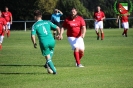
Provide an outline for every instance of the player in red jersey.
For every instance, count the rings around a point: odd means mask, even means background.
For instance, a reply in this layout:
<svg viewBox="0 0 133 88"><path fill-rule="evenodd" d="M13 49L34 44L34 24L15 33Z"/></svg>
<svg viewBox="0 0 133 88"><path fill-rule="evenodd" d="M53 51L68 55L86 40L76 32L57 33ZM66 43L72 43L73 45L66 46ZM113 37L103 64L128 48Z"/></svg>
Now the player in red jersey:
<svg viewBox="0 0 133 88"><path fill-rule="evenodd" d="M84 41L83 38L85 37L86 29L86 25L84 19L80 16L77 15L77 11L76 8L72 8L71 11L71 16L68 17L64 20L63 25L64 28L63 28L62 28L60 36L61 40L63 38L62 33L63 35L64 29L65 27L67 30L67 34L68 40L72 48L73 51L74 49L74 53L73 54L75 58L76 62L76 66L79 67L84 67L80 62L81 59L84 54L84 49L85 49L84 45Z"/></svg>
<svg viewBox="0 0 133 88"><path fill-rule="evenodd" d="M12 14L9 10L8 12L8 7L5 7L5 12L2 13L4 18L6 19L7 23L8 30L7 35L8 38L10 35L10 26L12 23Z"/></svg>
<svg viewBox="0 0 133 88"><path fill-rule="evenodd" d="M117 18L116 22L118 23L118 20L121 19L122 25L124 29L123 33L121 34L126 37L127 37L127 32L129 28L128 18L130 14L120 7L120 4L119 6L118 10L119 8L119 13L120 13Z"/></svg>
<svg viewBox="0 0 133 88"><path fill-rule="evenodd" d="M6 20L2 17L2 13L0 9L0 51L2 48L2 44L4 36L5 29L4 31L3 27L4 25L7 32L7 28L6 24L7 24Z"/></svg>
<svg viewBox="0 0 133 88"><path fill-rule="evenodd" d="M103 11L102 12L100 6L97 6L97 10L98 11L94 12L95 26L95 30L97 35L97 40L99 40L100 34L99 35L99 30L100 28L101 36L101 40L105 39L104 38L103 25L103 20L105 19L105 15Z"/></svg>

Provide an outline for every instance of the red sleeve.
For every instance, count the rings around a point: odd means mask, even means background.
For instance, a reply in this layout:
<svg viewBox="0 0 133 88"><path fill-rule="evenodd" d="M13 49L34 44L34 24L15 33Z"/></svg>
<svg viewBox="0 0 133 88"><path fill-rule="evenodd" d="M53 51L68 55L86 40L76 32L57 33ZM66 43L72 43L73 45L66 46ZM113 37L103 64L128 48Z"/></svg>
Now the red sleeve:
<svg viewBox="0 0 133 88"><path fill-rule="evenodd" d="M105 17L104 11L103 13L102 11L102 16Z"/></svg>
<svg viewBox="0 0 133 88"><path fill-rule="evenodd" d="M10 16L11 18L12 14L10 11Z"/></svg>
<svg viewBox="0 0 133 88"><path fill-rule="evenodd" d="M81 26L86 26L84 19L81 17Z"/></svg>

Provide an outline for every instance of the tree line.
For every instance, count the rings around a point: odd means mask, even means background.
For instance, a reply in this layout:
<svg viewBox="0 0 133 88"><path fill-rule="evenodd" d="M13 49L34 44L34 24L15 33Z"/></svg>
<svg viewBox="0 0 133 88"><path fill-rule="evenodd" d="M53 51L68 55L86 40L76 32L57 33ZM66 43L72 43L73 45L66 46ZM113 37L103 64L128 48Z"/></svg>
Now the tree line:
<svg viewBox="0 0 133 88"><path fill-rule="evenodd" d="M93 19L93 14L96 9L97 6L100 6L102 11L104 11L106 18L116 18L117 16L117 15L114 9L114 4L116 1L119 2L128 2L129 4L130 5L132 0L0 0L0 10L4 11L4 7L7 6L9 7L9 11L11 11L13 15L13 21L29 21L34 20L34 18L33 14L34 10L38 9L42 11L43 15L43 19L50 20L52 14L54 9L56 8L62 11L63 13L63 17L62 15L61 20L64 20L69 14L70 13L70 9L73 7L77 8L78 12L78 14L82 16L85 19ZM104 27L107 28L114 28L118 27L118 24L116 24L115 20L105 20L104 23ZM19 29L24 26L23 25L22 23L13 23L12 27L18 27ZM93 20L89 21L86 21L87 25L89 28L93 28ZM130 24L130 27L133 27L133 19L131 19L129 20ZM30 22L27 26L31 27L32 22L31 24ZM133 17L133 14L131 13L130 17ZM132 6L128 6L130 7Z"/></svg>

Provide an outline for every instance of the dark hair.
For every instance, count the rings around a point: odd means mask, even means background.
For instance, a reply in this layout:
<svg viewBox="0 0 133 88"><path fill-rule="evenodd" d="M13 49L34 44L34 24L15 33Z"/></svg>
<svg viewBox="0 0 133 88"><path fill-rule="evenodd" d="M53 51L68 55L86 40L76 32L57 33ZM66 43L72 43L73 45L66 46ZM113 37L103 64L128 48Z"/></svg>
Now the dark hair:
<svg viewBox="0 0 133 88"><path fill-rule="evenodd" d="M5 6L5 8L8 8L8 6Z"/></svg>
<svg viewBox="0 0 133 88"><path fill-rule="evenodd" d="M37 17L42 16L42 14L40 10L35 10L34 12L34 16L39 16Z"/></svg>

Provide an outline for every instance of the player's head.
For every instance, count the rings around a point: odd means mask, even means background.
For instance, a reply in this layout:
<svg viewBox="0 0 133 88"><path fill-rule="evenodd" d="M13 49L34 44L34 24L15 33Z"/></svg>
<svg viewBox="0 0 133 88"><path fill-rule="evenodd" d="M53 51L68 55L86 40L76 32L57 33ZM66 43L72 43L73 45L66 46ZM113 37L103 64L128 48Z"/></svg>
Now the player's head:
<svg viewBox="0 0 133 88"><path fill-rule="evenodd" d="M5 11L8 11L8 7L6 5L5 7Z"/></svg>
<svg viewBox="0 0 133 88"><path fill-rule="evenodd" d="M41 18L42 18L42 14L40 10L35 10L34 12L34 16L35 20L37 20Z"/></svg>
<svg viewBox="0 0 133 88"><path fill-rule="evenodd" d="M97 6L97 11L100 12L101 8L100 6Z"/></svg>
<svg viewBox="0 0 133 88"><path fill-rule="evenodd" d="M71 14L72 18L76 17L77 15L77 9L73 7L71 10Z"/></svg>
<svg viewBox="0 0 133 88"><path fill-rule="evenodd" d="M58 13L58 9L54 9L54 13Z"/></svg>

